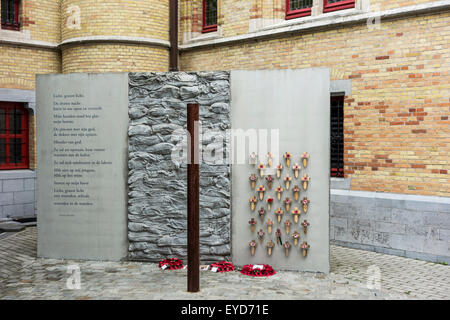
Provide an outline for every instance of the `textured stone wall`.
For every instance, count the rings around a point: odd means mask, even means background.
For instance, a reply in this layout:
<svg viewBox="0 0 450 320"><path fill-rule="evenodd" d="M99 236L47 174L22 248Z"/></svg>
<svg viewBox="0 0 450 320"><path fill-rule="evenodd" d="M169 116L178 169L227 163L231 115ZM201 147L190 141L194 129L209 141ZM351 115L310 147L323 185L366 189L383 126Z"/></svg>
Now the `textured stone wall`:
<svg viewBox="0 0 450 320"><path fill-rule="evenodd" d="M231 129L229 72L196 72L190 73L178 72L176 73L131 73L129 77L129 114L130 118L129 137L129 234L129 258L134 259L155 261L169 257L185 258L187 254L187 230L186 213L187 205L186 192L187 188L186 179L187 168L185 164L171 161L172 148L180 142L181 135L171 135L175 129L186 128L186 109L188 103L199 103L202 128L215 129L225 138L227 129ZM201 260L206 262L230 257L230 219L231 215L230 200L231 186L229 165L220 164L200 164L200 248ZM214 139L205 135L202 145L214 146ZM218 150L226 150L227 140L224 149L219 146Z"/></svg>

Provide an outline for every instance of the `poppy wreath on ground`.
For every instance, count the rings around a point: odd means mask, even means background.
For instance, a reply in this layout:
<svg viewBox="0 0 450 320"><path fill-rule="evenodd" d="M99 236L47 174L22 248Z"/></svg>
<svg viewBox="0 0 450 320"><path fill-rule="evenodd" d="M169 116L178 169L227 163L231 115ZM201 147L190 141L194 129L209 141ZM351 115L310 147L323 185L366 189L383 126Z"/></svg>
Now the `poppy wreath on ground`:
<svg viewBox="0 0 450 320"><path fill-rule="evenodd" d="M255 277L267 277L276 274L276 271L269 265L263 265L263 269L258 268L254 268L255 265L246 265L242 267L241 273L244 275Z"/></svg>
<svg viewBox="0 0 450 320"><path fill-rule="evenodd" d="M167 266L166 269L173 270L175 270L183 268L183 264L181 260L179 259L173 258L169 258L171 259L165 259L159 262L159 268L161 268L165 265Z"/></svg>
<svg viewBox="0 0 450 320"><path fill-rule="evenodd" d="M235 269L234 265L230 262L224 261L222 261L217 263L213 263L210 265L210 269L215 268L213 267L217 268L217 271L215 272L230 272L235 270Z"/></svg>

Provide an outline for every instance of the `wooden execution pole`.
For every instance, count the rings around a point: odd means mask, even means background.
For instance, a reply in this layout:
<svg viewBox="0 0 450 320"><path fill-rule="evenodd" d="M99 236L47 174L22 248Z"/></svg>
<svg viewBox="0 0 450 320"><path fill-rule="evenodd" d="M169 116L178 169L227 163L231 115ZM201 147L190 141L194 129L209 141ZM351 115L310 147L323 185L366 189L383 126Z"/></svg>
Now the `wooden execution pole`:
<svg viewBox="0 0 450 320"><path fill-rule="evenodd" d="M199 128L198 124L199 118L199 104L188 104L187 109L187 129L189 133L187 176L187 224L188 232L187 236L188 242L188 292L199 292L199 274L200 270L199 251L200 251L199 244Z"/></svg>

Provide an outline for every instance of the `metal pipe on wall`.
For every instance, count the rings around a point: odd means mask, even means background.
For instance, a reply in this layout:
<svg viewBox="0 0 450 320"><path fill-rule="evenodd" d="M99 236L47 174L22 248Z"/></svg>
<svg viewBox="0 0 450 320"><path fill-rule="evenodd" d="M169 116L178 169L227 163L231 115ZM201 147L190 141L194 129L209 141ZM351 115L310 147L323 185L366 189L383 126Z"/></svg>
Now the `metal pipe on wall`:
<svg viewBox="0 0 450 320"><path fill-rule="evenodd" d="M178 66L178 58L179 54L178 43L178 0L170 0L170 27L169 25L170 31L170 50L169 56L170 54L169 61L170 65L169 67L169 71L179 71Z"/></svg>

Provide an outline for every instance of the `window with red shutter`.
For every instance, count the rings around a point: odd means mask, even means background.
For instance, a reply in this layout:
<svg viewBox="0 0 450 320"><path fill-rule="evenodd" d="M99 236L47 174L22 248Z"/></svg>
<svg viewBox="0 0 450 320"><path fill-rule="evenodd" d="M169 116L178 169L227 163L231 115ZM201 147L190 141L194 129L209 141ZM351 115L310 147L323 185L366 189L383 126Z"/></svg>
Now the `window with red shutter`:
<svg viewBox="0 0 450 320"><path fill-rule="evenodd" d="M29 169L29 141L28 118L28 112L21 103L4 102L0 102L0 170L23 169Z"/></svg>

